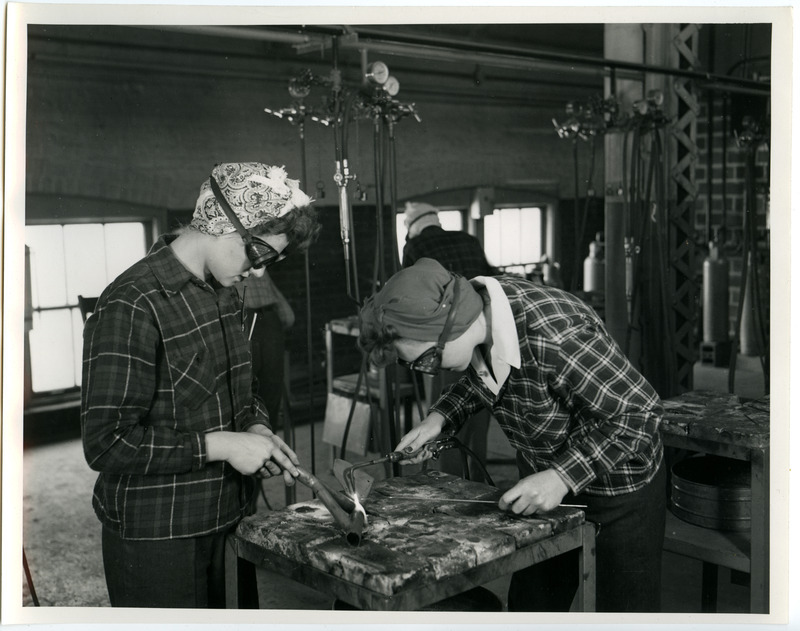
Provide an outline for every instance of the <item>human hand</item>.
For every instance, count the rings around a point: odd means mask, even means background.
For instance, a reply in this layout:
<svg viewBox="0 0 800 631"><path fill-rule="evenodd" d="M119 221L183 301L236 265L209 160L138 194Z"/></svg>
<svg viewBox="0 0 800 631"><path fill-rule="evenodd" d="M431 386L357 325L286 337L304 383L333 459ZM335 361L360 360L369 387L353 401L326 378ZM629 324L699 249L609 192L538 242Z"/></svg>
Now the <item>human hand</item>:
<svg viewBox="0 0 800 631"><path fill-rule="evenodd" d="M498 503L499 508L520 515L530 515L539 512L547 512L557 507L570 489L555 469L548 469L523 478L502 496Z"/></svg>
<svg viewBox="0 0 800 631"><path fill-rule="evenodd" d="M206 434L207 456L208 461L226 460L238 471L244 475L257 475L263 478L283 474L286 485L294 485L294 480L299 474L297 467L299 461L295 453L277 436L264 427L258 430L243 432L230 432L222 431Z"/></svg>
<svg viewBox="0 0 800 631"><path fill-rule="evenodd" d="M414 464L421 462L430 458L432 454L426 449L422 449L423 446L440 435L444 424L444 418L439 414L434 412L427 416L420 424L405 435L394 450L406 454L420 452L412 457L399 461L401 465Z"/></svg>
<svg viewBox="0 0 800 631"><path fill-rule="evenodd" d="M287 486L291 486L295 484L295 479L298 475L296 467L299 466L299 459L294 451L276 434L266 426L259 424L254 424L249 427L247 431L251 433L256 433L270 439L276 448L289 459L294 468L288 468L284 466L282 472L284 477L284 481ZM276 473L265 463L266 468L263 467L259 473L264 477L268 477Z"/></svg>

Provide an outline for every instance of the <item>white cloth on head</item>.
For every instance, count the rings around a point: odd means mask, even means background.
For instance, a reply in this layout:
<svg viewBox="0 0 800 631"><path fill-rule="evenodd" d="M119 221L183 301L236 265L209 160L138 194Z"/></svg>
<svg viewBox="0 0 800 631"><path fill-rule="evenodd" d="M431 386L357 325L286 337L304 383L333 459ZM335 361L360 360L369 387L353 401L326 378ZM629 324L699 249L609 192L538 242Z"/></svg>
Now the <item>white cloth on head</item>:
<svg viewBox="0 0 800 631"><path fill-rule="evenodd" d="M406 202L404 215L404 222L408 232L408 238L414 238L425 228L432 225L440 226L440 222L438 216L438 209L430 204L423 202Z"/></svg>

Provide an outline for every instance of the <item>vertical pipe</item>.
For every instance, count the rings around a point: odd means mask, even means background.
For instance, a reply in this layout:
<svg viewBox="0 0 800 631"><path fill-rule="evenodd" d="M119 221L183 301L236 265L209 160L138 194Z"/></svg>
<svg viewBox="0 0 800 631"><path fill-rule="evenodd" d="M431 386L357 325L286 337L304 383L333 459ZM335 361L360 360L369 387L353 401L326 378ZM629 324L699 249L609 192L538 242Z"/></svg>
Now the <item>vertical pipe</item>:
<svg viewBox="0 0 800 631"><path fill-rule="evenodd" d="M715 100L713 90L709 90L707 96L707 149L706 160L707 182L707 208L705 226L705 242L708 243L712 240L712 224L711 219L712 211L713 189L713 158L714 106Z"/></svg>
<svg viewBox="0 0 800 631"><path fill-rule="evenodd" d="M382 121L380 116L376 115L374 123L373 141L373 145L375 176L376 200L376 219L377 233L376 256L378 275L381 287L385 284L386 280L385 258L384 223L384 209L383 188Z"/></svg>
<svg viewBox="0 0 800 631"><path fill-rule="evenodd" d="M623 190L623 170L619 160L611 157L622 155L626 137L622 134L605 134L605 223L604 227L606 247L605 312L606 325L609 332L622 348L626 343L628 324L628 304L625 282L626 262L624 236L625 196L628 192ZM608 24L604 26L605 36L604 52L607 59L614 60L638 61L642 54L641 24ZM605 94L615 97L624 112L633 101L641 98L641 82L632 80L620 79L613 75L606 79Z"/></svg>
<svg viewBox="0 0 800 631"><path fill-rule="evenodd" d="M582 245L579 230L580 217L579 206L579 178L578 155L578 138L573 138L573 166L574 188L573 227L573 233L575 236L573 240L574 253L573 260L573 268L571 276L570 286L573 293L578 289L578 282L581 266L582 254L581 249Z"/></svg>
<svg viewBox="0 0 800 631"><path fill-rule="evenodd" d="M304 275L306 299L306 331L307 353L307 376L309 421L310 427L311 471L315 473L315 442L313 412L313 363L312 340L312 320L309 253L307 249L304 254ZM305 125L302 119L298 127L300 140L301 162L301 190L308 190L306 147ZM286 501L288 505L294 503L296 496L295 486L286 488ZM294 428L292 424L290 436L291 436L290 448L294 449Z"/></svg>
<svg viewBox="0 0 800 631"><path fill-rule="evenodd" d="M389 151L388 155L389 161L390 189L390 205L391 211L390 215L391 221L390 225L392 254L391 261L392 266L391 268L392 274L397 272L400 264L397 243L397 221L396 212L398 205L397 180L396 147L394 129L394 121L388 120L389 144Z"/></svg>

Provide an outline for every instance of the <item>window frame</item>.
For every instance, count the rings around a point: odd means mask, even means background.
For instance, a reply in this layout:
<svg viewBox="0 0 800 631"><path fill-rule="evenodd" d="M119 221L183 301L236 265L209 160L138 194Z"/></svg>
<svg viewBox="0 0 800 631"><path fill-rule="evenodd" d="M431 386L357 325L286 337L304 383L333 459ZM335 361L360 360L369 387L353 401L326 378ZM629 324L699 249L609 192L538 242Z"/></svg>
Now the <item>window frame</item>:
<svg viewBox="0 0 800 631"><path fill-rule="evenodd" d="M116 223L144 223L145 253L149 250L167 224L167 211L163 209L111 200L64 196L38 195L27 195L26 200L26 211L25 226L86 224L97 223L103 224ZM47 307L43 309L33 309L30 303L30 287L29 262L25 261L25 286L27 295L23 305L25 310L23 383L24 393L24 408L29 409L46 409L79 402L80 386L34 393L32 385L32 362L29 335L32 325L33 313L64 308L73 309L79 306L67 304L62 307Z"/></svg>

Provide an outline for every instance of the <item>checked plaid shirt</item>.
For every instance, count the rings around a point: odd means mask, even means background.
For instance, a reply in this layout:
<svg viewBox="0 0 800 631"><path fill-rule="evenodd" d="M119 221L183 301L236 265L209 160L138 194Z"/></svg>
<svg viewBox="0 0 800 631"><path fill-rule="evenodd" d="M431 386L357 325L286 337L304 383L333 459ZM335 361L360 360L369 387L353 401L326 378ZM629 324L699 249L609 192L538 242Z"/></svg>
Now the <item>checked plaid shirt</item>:
<svg viewBox="0 0 800 631"><path fill-rule="evenodd" d="M242 329L242 305L234 288L215 289L192 274L177 260L168 245L173 237L161 237L146 257L131 267L106 288L84 329L83 376L81 420L85 458L92 469L100 472L94 489L93 506L100 521L123 538L158 540L219 533L236 523L245 513L252 482L225 462L206 462L205 433L219 430L242 431L256 423L268 425L264 404L253 395L248 341Z"/></svg>
<svg viewBox="0 0 800 631"><path fill-rule="evenodd" d="M495 272L488 263L481 245L477 238L465 232L455 231L447 231L438 226L428 226L415 237L408 240L404 247L403 254L403 267L409 267L421 258L425 257L435 259L448 270L470 279L476 276L491 275Z"/></svg>
<svg viewBox="0 0 800 631"><path fill-rule="evenodd" d="M430 408L446 417L446 425L459 429L466 419L482 406L488 407L496 418L511 444L536 472L551 468L558 472L573 492L601 496L615 496L642 488L653 478L663 460L663 449L658 429L663 411L659 397L643 376L636 371L607 332L602 322L591 308L569 293L509 276L487 279L473 279L473 283L479 290L483 280L490 291L493 339L495 348L502 337L515 336L520 352L518 369L513 366L496 396L474 366L482 362L473 361L466 374ZM506 299L511 313L505 326L494 303ZM500 283L493 295L490 283Z"/></svg>

